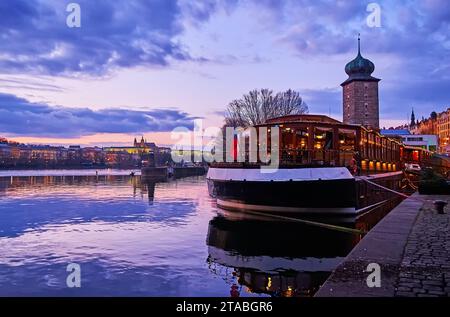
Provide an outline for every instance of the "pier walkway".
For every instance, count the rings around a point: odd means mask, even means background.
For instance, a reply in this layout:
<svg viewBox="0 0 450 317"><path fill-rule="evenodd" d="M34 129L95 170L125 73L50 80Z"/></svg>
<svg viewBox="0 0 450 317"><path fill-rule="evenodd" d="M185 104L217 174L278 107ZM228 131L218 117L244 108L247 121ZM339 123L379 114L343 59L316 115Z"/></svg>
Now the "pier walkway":
<svg viewBox="0 0 450 317"><path fill-rule="evenodd" d="M417 193L405 200L394 209L367 234L332 274L316 294L317 297L330 296L361 296L365 297L380 296L422 297L439 296L450 296L450 204L445 209L446 214L438 214L434 208L433 201L438 199L450 202L450 196L417 195ZM369 287L367 281L374 269L368 270L369 263L377 263L380 268L380 287Z"/></svg>

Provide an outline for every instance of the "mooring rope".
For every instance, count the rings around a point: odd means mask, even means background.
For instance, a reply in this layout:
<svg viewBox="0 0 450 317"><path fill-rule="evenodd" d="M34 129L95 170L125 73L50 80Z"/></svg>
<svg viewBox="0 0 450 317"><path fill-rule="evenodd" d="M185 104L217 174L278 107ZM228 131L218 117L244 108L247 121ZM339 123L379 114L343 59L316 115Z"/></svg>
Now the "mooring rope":
<svg viewBox="0 0 450 317"><path fill-rule="evenodd" d="M384 200L382 201L363 208L356 210L357 218L360 218L365 215L380 207L389 201L390 200Z"/></svg>
<svg viewBox="0 0 450 317"><path fill-rule="evenodd" d="M335 225L324 223L308 220L283 216L267 213L262 213L254 211L246 210L245 213L254 214L254 215L271 217L286 220L297 222L301 223L320 227L333 230L349 233L356 234L365 234L368 232L364 230L350 228L342 226Z"/></svg>
<svg viewBox="0 0 450 317"><path fill-rule="evenodd" d="M380 202L379 202L356 210L356 213L358 216L362 214L366 214L366 213L371 211L373 209L377 208L388 201L389 200L385 200Z"/></svg>
<svg viewBox="0 0 450 317"><path fill-rule="evenodd" d="M426 199L410 195L405 194L391 189L376 183L368 180L369 179L364 178L360 178L370 184L378 187L390 192L394 193L403 197L418 201L423 202L435 202L432 200Z"/></svg>
<svg viewBox="0 0 450 317"><path fill-rule="evenodd" d="M363 180L372 185L376 186L385 190L396 194L402 196L406 198L409 198L410 196L406 194L396 191L381 185L374 182L370 181L366 178L360 178Z"/></svg>
<svg viewBox="0 0 450 317"><path fill-rule="evenodd" d="M407 187L408 186L410 186L413 190L417 190L418 188L418 186L414 185L413 181L412 181L408 178L407 177L403 179L402 182L405 182L405 185L401 187L403 189Z"/></svg>

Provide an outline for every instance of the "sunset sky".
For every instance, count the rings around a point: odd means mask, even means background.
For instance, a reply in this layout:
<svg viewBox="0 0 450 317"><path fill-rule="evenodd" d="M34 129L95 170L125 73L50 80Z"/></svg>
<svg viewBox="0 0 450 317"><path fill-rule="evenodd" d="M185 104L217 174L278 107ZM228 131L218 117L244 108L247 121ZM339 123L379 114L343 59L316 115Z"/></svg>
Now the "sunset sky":
<svg viewBox="0 0 450 317"><path fill-rule="evenodd" d="M357 34L361 33L362 55L374 62L376 68L373 76L380 78L380 106L381 126L388 127L406 123L413 106L417 118L426 117L434 110L439 112L450 106L450 4L445 0L401 1L376 1L381 7L381 27L369 27L366 22L368 1L266 0L141 0L114 1L108 0L85 1L37 0L5 0L0 2L0 135L20 142L93 145L130 144L134 137L146 136L148 140L163 144L171 144L169 131L178 126L191 127L193 118L204 118L204 127L221 125L226 104L252 89L269 88L276 92L291 88L300 92L311 113L320 113L341 119L341 84L346 78L344 65L356 56ZM69 2L78 2L81 8L81 28L68 28L66 7Z"/></svg>

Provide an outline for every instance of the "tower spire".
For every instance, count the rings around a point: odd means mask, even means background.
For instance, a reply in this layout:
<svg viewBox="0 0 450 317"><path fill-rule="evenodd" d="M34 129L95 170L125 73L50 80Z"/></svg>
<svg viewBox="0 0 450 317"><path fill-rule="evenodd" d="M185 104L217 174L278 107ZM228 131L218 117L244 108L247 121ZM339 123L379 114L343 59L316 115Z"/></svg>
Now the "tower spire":
<svg viewBox="0 0 450 317"><path fill-rule="evenodd" d="M414 110L412 107L411 119L410 126L411 127L412 127L416 125Z"/></svg>
<svg viewBox="0 0 450 317"><path fill-rule="evenodd" d="M358 55L360 55L360 33L358 33Z"/></svg>

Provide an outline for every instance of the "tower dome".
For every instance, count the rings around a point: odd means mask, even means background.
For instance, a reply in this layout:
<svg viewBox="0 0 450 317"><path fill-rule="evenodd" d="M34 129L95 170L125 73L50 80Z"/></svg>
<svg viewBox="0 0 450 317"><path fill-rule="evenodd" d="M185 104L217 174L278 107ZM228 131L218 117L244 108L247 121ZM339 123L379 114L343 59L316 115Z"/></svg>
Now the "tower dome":
<svg viewBox="0 0 450 317"><path fill-rule="evenodd" d="M345 71L349 77L346 82L354 80L367 80L371 81L373 80L378 80L370 75L375 71L375 64L362 56L360 50L360 38L358 35L358 53L355 59L346 64Z"/></svg>

